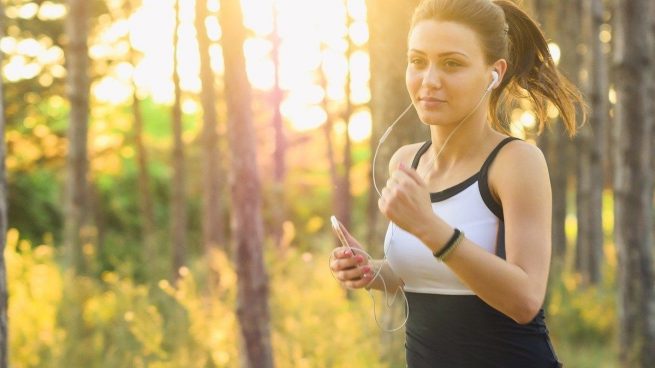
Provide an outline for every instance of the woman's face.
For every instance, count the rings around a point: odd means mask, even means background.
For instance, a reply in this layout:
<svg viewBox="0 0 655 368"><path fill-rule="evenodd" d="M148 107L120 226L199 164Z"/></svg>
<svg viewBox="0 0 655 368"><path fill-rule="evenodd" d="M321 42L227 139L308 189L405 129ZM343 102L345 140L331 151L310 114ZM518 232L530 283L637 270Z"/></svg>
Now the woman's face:
<svg viewBox="0 0 655 368"><path fill-rule="evenodd" d="M476 33L468 27L460 23L431 20L425 20L417 23L411 32L408 42L408 63L406 71L406 85L419 117L427 125L445 125L459 122L474 110L492 80L491 72L493 68L485 63L485 58ZM482 104L478 109L486 109L486 105Z"/></svg>

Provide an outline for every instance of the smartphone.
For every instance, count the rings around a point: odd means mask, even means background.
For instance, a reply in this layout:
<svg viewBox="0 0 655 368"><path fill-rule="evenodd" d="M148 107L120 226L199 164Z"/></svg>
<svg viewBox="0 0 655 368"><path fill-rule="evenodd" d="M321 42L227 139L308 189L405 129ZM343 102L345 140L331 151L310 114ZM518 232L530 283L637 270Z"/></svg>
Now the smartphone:
<svg viewBox="0 0 655 368"><path fill-rule="evenodd" d="M337 220L335 216L331 216L330 218L332 226L332 227L341 243L344 247L350 248L350 246L346 239L345 235L342 230L338 220Z"/></svg>

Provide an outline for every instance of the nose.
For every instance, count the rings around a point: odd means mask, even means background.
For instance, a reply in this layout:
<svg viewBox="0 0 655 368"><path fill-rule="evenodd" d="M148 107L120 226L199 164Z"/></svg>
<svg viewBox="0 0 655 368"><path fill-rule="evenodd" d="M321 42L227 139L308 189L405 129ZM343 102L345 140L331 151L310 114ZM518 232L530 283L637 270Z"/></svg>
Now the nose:
<svg viewBox="0 0 655 368"><path fill-rule="evenodd" d="M433 65L431 65L425 69L422 78L422 86L428 88L441 88L441 78L440 73L437 67Z"/></svg>

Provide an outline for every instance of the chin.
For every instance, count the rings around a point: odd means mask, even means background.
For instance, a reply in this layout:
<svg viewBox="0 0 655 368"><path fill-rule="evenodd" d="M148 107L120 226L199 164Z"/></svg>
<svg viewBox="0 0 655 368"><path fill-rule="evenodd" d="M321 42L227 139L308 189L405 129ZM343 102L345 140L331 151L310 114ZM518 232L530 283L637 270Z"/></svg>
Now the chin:
<svg viewBox="0 0 655 368"><path fill-rule="evenodd" d="M426 113L420 113L418 114L420 121L427 125L447 125L449 121L450 120L443 118L445 117L440 115L442 114Z"/></svg>

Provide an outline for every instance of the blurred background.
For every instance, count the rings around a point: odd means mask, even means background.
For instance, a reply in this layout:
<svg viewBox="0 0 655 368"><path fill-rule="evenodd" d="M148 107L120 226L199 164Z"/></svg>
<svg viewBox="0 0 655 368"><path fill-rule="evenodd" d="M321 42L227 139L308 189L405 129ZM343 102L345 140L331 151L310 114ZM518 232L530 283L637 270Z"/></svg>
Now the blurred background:
<svg viewBox="0 0 655 368"><path fill-rule="evenodd" d="M374 256L381 256L386 221L377 211L377 196L372 185L372 155L381 135L409 103L404 81L406 38L411 14L418 1L370 0L1 0L0 4L4 147L4 176L0 213L4 258L0 268L2 305L0 367L404 367L404 332L385 333L375 324L372 299L364 292L347 292L334 281L328 269L329 251L337 245L327 218L334 213ZM553 257L545 309L553 344L565 367L651 367L655 358L654 219L655 117L655 4L650 0L527 0L519 3L542 25L559 68L585 93L590 119L575 138L565 136L556 109L548 109L552 125L539 136L529 103L512 107L511 134L540 146L548 160L553 190ZM381 148L375 172L378 184L386 182L389 156L403 144L427 140L428 132L413 112L405 116ZM381 323L392 328L402 322L402 307L377 313Z"/></svg>

